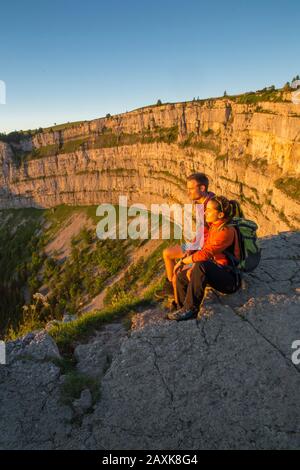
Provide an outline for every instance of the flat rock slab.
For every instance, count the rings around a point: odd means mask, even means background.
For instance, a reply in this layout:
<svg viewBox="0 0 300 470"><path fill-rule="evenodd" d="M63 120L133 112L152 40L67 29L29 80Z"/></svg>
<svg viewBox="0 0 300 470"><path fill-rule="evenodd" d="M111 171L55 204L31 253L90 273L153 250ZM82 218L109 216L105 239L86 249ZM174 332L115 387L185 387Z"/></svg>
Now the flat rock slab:
<svg viewBox="0 0 300 470"><path fill-rule="evenodd" d="M300 372L292 363L290 357L290 345L283 351L254 329L252 325L233 313L229 306L220 306L211 318L203 318L200 322L192 321L148 327L133 334L123 345L121 352L106 375L102 383L102 399L97 405L93 416L87 418L86 424L92 425L92 434L95 440L94 447L113 449L155 449L268 448L300 448L300 405L299 400Z"/></svg>

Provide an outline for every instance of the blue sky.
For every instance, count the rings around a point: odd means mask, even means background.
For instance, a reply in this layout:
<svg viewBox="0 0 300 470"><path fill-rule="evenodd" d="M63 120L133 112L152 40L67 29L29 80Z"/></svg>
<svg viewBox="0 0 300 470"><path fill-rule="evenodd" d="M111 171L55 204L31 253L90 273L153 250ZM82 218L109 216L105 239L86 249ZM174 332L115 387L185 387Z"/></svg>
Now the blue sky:
<svg viewBox="0 0 300 470"><path fill-rule="evenodd" d="M224 90L231 94L258 89L270 85L281 86L300 72L299 34L300 2L287 0L283 2L275 0L232 1L160 0L143 1L61 0L12 0L1 4L0 51L0 79L6 83L6 105L0 105L0 132L48 126L69 121L91 119L105 115L124 112L162 100L172 102L223 95Z"/></svg>

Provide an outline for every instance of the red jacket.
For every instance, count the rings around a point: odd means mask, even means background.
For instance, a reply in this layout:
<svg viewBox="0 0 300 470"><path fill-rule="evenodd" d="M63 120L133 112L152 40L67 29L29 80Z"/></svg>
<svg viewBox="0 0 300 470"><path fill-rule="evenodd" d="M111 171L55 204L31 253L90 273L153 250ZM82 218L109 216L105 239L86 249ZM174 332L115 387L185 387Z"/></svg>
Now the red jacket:
<svg viewBox="0 0 300 470"><path fill-rule="evenodd" d="M193 262L212 260L221 265L228 265L229 262L227 258L222 252L227 249L234 243L234 256L238 259L240 259L240 254L238 241L236 232L233 226L225 225L221 229L220 226L224 224L224 220L220 220L210 225L207 237L201 250L194 253L192 257Z"/></svg>

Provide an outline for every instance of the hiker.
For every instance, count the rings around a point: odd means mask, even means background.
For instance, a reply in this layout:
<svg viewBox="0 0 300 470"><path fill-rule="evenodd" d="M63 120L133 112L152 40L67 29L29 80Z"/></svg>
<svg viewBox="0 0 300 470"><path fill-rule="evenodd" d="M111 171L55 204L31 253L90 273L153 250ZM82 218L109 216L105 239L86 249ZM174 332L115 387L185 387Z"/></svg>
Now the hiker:
<svg viewBox="0 0 300 470"><path fill-rule="evenodd" d="M188 250L186 242L181 245L177 245L166 248L163 252L163 257L166 270L166 276L167 276L165 285L162 290L157 293L155 297L159 299L162 299L168 296L174 297L175 293L175 302L177 304L175 284L176 281L173 275L176 259L184 257L191 254ZM214 195L214 193L208 191L209 179L204 173L194 173L187 177L187 192L189 197L193 203L202 204L204 205L204 212L208 202ZM204 225L204 241L208 231L208 227Z"/></svg>
<svg viewBox="0 0 300 470"><path fill-rule="evenodd" d="M222 196L218 197L214 196L207 204L205 215L206 222L210 224L207 238L201 250L196 252L191 255L181 259L175 266L174 271L176 274L176 286L179 306L179 310L167 314L167 319L179 321L196 318L204 296L205 288L207 284L220 292L228 294L236 292L240 288L241 282L241 277L239 271L233 266L232 259L239 260L240 256L239 242L236 230L233 226L229 225L232 218L241 213L238 204L234 201L230 201ZM187 271L183 270L180 271L180 266L189 264L194 262L190 275L190 280L187 276ZM228 253L223 252L228 249Z"/></svg>

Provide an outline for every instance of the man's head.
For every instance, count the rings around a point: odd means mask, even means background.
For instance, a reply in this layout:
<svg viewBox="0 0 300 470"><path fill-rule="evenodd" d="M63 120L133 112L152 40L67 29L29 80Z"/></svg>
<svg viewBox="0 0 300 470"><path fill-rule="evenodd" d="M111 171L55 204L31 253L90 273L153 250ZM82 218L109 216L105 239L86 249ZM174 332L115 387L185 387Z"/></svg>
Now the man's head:
<svg viewBox="0 0 300 470"><path fill-rule="evenodd" d="M193 201L196 201L203 197L205 197L207 194L208 187L209 181L207 177L204 173L194 173L187 177L187 190L189 198Z"/></svg>

